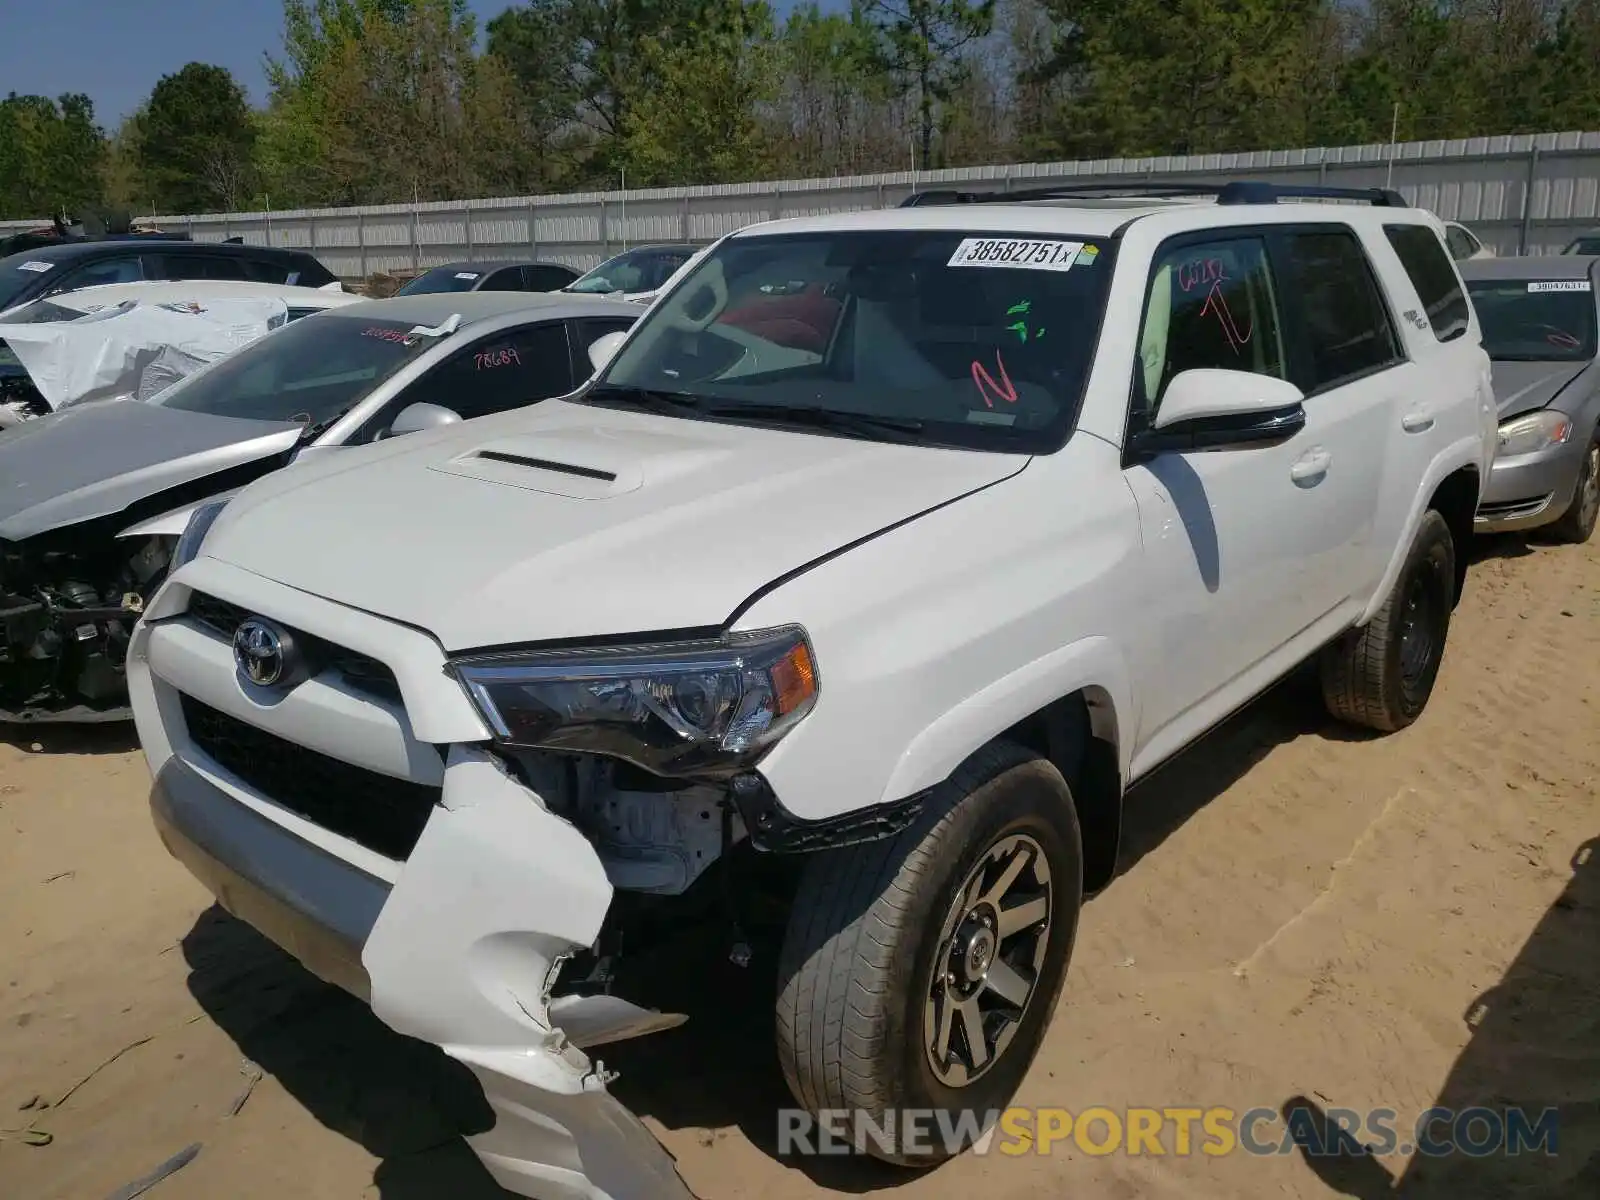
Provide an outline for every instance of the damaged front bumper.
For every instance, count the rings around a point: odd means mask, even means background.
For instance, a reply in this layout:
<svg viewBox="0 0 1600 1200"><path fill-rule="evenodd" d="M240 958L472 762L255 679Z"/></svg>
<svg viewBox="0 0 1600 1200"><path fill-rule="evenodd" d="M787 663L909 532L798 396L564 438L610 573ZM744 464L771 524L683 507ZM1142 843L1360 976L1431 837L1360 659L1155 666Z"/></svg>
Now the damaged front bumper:
<svg viewBox="0 0 1600 1200"><path fill-rule="evenodd" d="M154 778L152 816L166 846L229 910L296 956L310 971L366 999L383 1022L404 1034L434 1043L474 1072L497 1118L492 1129L466 1139L498 1183L514 1193L558 1200L692 1200L669 1155L642 1123L607 1091L605 1070L584 1049L672 1026L682 1018L650 1012L613 996L549 996L564 957L594 942L611 901L612 888L592 846L484 752L457 746L444 766L442 795L407 861L365 870L270 802L251 794L198 754L175 745ZM136 689L152 688L148 672L135 672Z"/></svg>

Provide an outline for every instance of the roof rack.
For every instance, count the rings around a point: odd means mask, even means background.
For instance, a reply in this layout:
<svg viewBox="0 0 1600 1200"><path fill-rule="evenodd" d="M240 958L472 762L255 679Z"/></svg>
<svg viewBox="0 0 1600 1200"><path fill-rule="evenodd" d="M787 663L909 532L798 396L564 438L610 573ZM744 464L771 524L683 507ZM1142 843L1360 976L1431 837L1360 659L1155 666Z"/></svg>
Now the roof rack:
<svg viewBox="0 0 1600 1200"><path fill-rule="evenodd" d="M905 207L974 203L1012 203L1059 199L1132 197L1173 198L1213 196L1219 205L1274 204L1284 199L1319 199L1357 201L1376 206L1401 208L1410 206L1400 193L1390 188L1353 188L1242 181L1220 182L1195 182L1179 180L1147 180L1134 182L1073 184L1007 191L971 191L935 190L913 194L898 206Z"/></svg>

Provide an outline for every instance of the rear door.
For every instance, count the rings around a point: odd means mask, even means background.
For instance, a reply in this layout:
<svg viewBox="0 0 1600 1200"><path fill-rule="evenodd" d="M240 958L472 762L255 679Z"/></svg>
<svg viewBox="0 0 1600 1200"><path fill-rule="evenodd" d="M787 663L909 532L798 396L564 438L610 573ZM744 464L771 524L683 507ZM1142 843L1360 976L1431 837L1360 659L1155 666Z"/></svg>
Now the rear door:
<svg viewBox="0 0 1600 1200"><path fill-rule="evenodd" d="M1329 527L1304 531L1305 560L1301 565L1306 591L1301 610L1308 622L1355 598L1364 604L1379 580L1372 565L1393 543L1383 543L1375 528L1391 444L1402 405L1415 388L1415 365L1409 362L1387 299L1361 240L1349 226L1323 225L1296 228L1273 238L1273 252L1288 297L1285 312L1290 348L1290 379L1306 394L1308 448L1294 464L1301 486L1316 489Z"/></svg>

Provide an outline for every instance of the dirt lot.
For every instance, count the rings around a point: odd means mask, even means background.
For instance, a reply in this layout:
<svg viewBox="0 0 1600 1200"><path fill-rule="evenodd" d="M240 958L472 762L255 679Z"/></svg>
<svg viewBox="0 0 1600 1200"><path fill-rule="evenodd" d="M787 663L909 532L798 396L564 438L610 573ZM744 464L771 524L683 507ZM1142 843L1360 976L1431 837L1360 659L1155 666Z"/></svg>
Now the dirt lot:
<svg viewBox="0 0 1600 1200"><path fill-rule="evenodd" d="M1392 1192L1452 1196L1600 1196L1600 549L1528 548L1514 538L1485 546L1454 624L1440 688L1420 725L1389 740L1357 738L1328 723L1300 679L1280 688L1134 792L1123 874L1087 907L1062 1009L1019 1100L1022 1104L1280 1107L1303 1098L1322 1108L1396 1108L1403 1126L1431 1104L1562 1106L1557 1157L1413 1160L1085 1155L1073 1146L1045 1156L964 1158L917 1179L838 1160L779 1161L773 1112L782 1101L762 974L726 966L700 974L702 1020L605 1057L624 1074L616 1089L661 1135L699 1196L777 1200L825 1194L1147 1197L1376 1196ZM100 1200L194 1142L200 1156L149 1193L158 1200L500 1196L455 1133L481 1118L473 1095L434 1050L402 1039L229 918L164 854L146 818L146 772L125 733L0 743L0 1127L32 1126L54 1136L43 1148L0 1133L0 1197Z"/></svg>

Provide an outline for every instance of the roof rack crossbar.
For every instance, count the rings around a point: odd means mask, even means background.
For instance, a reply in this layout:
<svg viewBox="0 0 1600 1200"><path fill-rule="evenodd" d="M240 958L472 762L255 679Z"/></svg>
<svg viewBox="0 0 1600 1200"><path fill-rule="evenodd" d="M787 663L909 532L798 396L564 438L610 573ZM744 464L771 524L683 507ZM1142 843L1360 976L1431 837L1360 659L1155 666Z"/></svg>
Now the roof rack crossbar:
<svg viewBox="0 0 1600 1200"><path fill-rule="evenodd" d="M1283 199L1320 199L1358 201L1381 207L1410 207L1401 193L1389 188L1356 188L1268 183L1248 181L1196 182L1181 180L1144 180L1060 185L1028 189L975 191L932 190L911 195L899 207L912 207L969 203L1009 203L1095 197L1133 197L1172 198L1213 196L1219 205L1274 204Z"/></svg>

